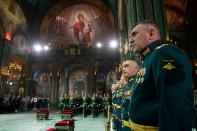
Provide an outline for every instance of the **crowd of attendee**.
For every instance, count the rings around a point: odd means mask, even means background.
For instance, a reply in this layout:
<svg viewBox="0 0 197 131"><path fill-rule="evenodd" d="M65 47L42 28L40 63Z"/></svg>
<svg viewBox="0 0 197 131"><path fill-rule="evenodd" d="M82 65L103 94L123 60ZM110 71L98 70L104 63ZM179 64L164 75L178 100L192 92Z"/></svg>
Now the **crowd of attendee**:
<svg viewBox="0 0 197 131"><path fill-rule="evenodd" d="M34 110L42 108L48 108L49 104L49 99L48 98L44 98L38 97L35 96L35 97L30 98L27 104L27 107L28 111Z"/></svg>
<svg viewBox="0 0 197 131"><path fill-rule="evenodd" d="M25 97L18 95L18 97L15 93L14 95L12 94L7 94L0 96L0 114L4 113L8 113L21 112L34 110L42 108L48 108L49 100L47 98L33 97Z"/></svg>
<svg viewBox="0 0 197 131"><path fill-rule="evenodd" d="M23 99L23 97L22 96L18 96L14 94L15 95L9 94L7 94L3 96L0 96L0 113L5 113L18 112L23 111L24 104Z"/></svg>

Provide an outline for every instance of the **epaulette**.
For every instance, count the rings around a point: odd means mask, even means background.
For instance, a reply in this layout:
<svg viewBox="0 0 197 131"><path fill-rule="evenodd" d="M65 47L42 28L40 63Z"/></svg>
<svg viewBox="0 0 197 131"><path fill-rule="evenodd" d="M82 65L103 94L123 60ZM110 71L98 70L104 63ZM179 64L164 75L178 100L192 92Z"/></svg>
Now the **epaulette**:
<svg viewBox="0 0 197 131"><path fill-rule="evenodd" d="M159 46L154 49L155 50L157 50L167 45L170 45L168 44L163 44Z"/></svg>
<svg viewBox="0 0 197 131"><path fill-rule="evenodd" d="M142 52L143 56L146 56L150 51L150 49L148 47Z"/></svg>

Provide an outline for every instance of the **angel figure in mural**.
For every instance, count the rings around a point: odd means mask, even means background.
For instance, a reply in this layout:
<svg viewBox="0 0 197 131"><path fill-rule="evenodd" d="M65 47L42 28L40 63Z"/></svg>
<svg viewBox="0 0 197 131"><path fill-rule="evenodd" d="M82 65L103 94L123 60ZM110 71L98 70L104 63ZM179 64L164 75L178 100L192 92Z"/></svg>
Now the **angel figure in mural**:
<svg viewBox="0 0 197 131"><path fill-rule="evenodd" d="M78 15L77 13L77 20L71 28L73 28L74 40L75 41L79 44L87 43L85 44L87 44L91 41L90 36L91 28L88 21L87 22L87 17L86 19L83 13L79 13Z"/></svg>

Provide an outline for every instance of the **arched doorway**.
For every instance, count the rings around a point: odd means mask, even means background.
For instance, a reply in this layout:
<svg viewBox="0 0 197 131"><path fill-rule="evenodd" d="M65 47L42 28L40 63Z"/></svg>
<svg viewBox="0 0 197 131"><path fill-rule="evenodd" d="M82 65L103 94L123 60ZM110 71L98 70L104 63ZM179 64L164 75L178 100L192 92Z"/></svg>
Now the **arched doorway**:
<svg viewBox="0 0 197 131"><path fill-rule="evenodd" d="M37 82L36 83L35 88L34 86L31 90L31 95L34 96L40 97L42 98L47 97L48 99L51 95L51 83L50 74L48 68L44 67L43 68L37 69L33 74L33 80Z"/></svg>
<svg viewBox="0 0 197 131"><path fill-rule="evenodd" d="M49 73L43 73L38 77L37 81L36 94L36 96L43 98L47 98L45 97L49 98L50 94L50 83L51 85L50 77Z"/></svg>
<svg viewBox="0 0 197 131"><path fill-rule="evenodd" d="M88 93L87 88L87 71L83 69L75 69L77 70L73 70L73 72L71 72L69 79L69 89L68 87L69 91L68 90L69 94L69 95L78 96L82 96Z"/></svg>
<svg viewBox="0 0 197 131"><path fill-rule="evenodd" d="M82 96L85 95L83 94L87 92L85 91L86 89L85 82L81 81L77 81L74 85L73 88L73 92L76 92L75 96Z"/></svg>

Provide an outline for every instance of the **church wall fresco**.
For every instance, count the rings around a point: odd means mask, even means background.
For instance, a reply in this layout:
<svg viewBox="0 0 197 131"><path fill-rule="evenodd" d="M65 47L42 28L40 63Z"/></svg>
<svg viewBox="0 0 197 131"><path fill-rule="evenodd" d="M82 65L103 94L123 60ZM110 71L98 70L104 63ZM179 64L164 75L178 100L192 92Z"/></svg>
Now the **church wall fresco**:
<svg viewBox="0 0 197 131"><path fill-rule="evenodd" d="M183 11L185 11L186 6L187 4L187 0L165 0L165 4L168 5L176 6L178 8Z"/></svg>
<svg viewBox="0 0 197 131"><path fill-rule="evenodd" d="M183 31L186 24L186 19L184 15L183 14L179 14L176 12L172 10L168 9L167 11L166 9L167 19L169 31Z"/></svg>
<svg viewBox="0 0 197 131"><path fill-rule="evenodd" d="M13 37L12 42L13 43L14 43L13 47L11 52L12 52L13 55L18 54L24 55L30 52L31 50L29 43L28 45L28 40L25 38L26 37L20 34L17 34Z"/></svg>
<svg viewBox="0 0 197 131"><path fill-rule="evenodd" d="M53 41L52 43L55 41L59 44L66 46L69 44L84 44L87 46L92 46L97 42L102 42L107 43L113 36L112 32L113 30L113 24L110 19L108 14L104 12L93 6L86 4L80 4L76 5L70 6L66 8L59 13L54 13L51 15L56 15L56 17L52 17L53 19L54 20L50 20L49 16L44 18L49 20L48 23L45 19L46 23L47 24L42 24L41 27L41 38L47 38L48 35L51 39L47 41Z"/></svg>
<svg viewBox="0 0 197 131"><path fill-rule="evenodd" d="M187 22L185 15L185 10L187 3L187 1L185 0L165 0L166 13L168 26L170 32L177 31L183 31Z"/></svg>
<svg viewBox="0 0 197 131"><path fill-rule="evenodd" d="M16 29L20 28L21 30L25 30L26 26L26 20L24 16L24 14L22 10L17 3L13 0L3 0L5 1L1 2L0 7L0 18L2 22L3 26L5 30L5 32L9 32L11 35L14 31L15 32Z"/></svg>

